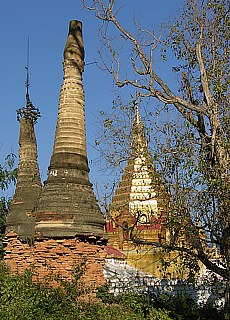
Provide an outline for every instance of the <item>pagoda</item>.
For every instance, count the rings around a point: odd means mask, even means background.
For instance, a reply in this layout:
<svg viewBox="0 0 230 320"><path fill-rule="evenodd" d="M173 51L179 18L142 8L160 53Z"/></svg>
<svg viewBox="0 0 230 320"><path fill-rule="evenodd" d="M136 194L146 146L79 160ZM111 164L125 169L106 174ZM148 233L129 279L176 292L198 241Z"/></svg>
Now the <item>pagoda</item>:
<svg viewBox="0 0 230 320"><path fill-rule="evenodd" d="M159 277L161 276L157 270L159 263L153 263L154 259L158 261L161 259L160 244L168 241L168 233L164 223L166 216L170 209L170 198L165 186L162 181L160 176L155 167L149 151L143 123L140 116L139 108L136 104L134 122L132 128L132 144L131 153L120 182L116 190L111 202L109 215L106 222L106 229L108 236L108 244L125 255L127 264L140 270Z"/></svg>
<svg viewBox="0 0 230 320"><path fill-rule="evenodd" d="M42 189L37 162L36 140L34 135L33 126L39 115L28 98L26 107L18 111L21 129L19 142L20 146L19 152L20 160L16 190L7 220L7 227L5 239L6 245L4 259L5 263L12 272L22 272L26 269L31 269L38 282L43 282L50 278L49 284L57 285L56 278L61 276L66 280L72 280L76 267L85 266L81 281L92 291L106 282L103 273L105 262L107 240L104 231L104 218L97 203L89 178L89 170L86 149L86 139L84 105L84 94L82 82L82 75L84 68L84 49L82 37L82 24L79 20L70 21L68 36L64 51L64 78L60 94L56 131L53 151L48 172L48 177Z"/></svg>
<svg viewBox="0 0 230 320"><path fill-rule="evenodd" d="M82 82L82 74L84 70L84 49L82 35L82 22L74 20L70 22L68 38L64 50L64 78L60 94L57 125L53 150L48 173L48 178L45 182L35 215L36 219L36 235L43 237L94 237L95 240L102 239L104 235L104 219L96 200L89 178L89 170L86 149L85 113L84 108L84 94Z"/></svg>
<svg viewBox="0 0 230 320"><path fill-rule="evenodd" d="M6 232L11 230L17 233L20 238L25 240L34 236L35 219L32 214L36 207L38 198L41 192L42 187L37 159L37 146L34 125L40 116L39 110L31 102L29 94L29 84L28 65L27 68L27 76L26 85L27 89L26 94L26 106L17 110L17 118L20 123L19 148L18 155L19 153L19 160L17 176L16 190L10 205L9 211L6 222Z"/></svg>

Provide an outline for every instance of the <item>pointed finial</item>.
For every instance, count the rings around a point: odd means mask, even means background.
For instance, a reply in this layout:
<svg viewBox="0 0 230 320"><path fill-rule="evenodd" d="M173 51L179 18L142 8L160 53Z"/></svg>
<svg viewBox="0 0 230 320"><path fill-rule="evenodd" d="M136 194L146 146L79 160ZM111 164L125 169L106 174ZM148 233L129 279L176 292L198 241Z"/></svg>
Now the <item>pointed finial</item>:
<svg viewBox="0 0 230 320"><path fill-rule="evenodd" d="M135 104L135 119L136 117L135 121L137 125L140 125L141 121L140 116L139 107L136 101Z"/></svg>
<svg viewBox="0 0 230 320"><path fill-rule="evenodd" d="M134 121L132 129L132 148L135 152L139 153L138 152L147 146L147 141L145 136L145 132L144 125L143 125L141 117L137 100L133 100L135 113L134 117Z"/></svg>
<svg viewBox="0 0 230 320"><path fill-rule="evenodd" d="M26 106L16 110L17 114L17 119L20 123L20 119L23 117L32 120L33 124L35 124L40 116L40 112L38 108L35 107L32 103L30 99L29 92L30 83L29 80L29 38L28 36L27 51L27 61L25 69L26 69L26 79L25 83L26 89Z"/></svg>
<svg viewBox="0 0 230 320"><path fill-rule="evenodd" d="M29 78L29 38L28 36L27 51L27 63L25 69L26 67L26 80L25 84L26 88L26 102L28 103L30 101L29 92L29 85L30 87Z"/></svg>
<svg viewBox="0 0 230 320"><path fill-rule="evenodd" d="M134 108L133 108L135 113L134 118L134 127L135 125L138 129L137 128L138 132L142 126L143 126L140 114L139 107L137 99L134 99L133 102Z"/></svg>

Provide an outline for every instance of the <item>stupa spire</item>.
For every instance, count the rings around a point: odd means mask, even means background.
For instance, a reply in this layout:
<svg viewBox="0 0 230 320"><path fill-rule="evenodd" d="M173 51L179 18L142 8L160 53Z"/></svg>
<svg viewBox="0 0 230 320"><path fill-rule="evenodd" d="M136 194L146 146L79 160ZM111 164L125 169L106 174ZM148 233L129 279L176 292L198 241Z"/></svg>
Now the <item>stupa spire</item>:
<svg viewBox="0 0 230 320"><path fill-rule="evenodd" d="M82 37L82 24L78 21L71 21L70 23L68 36L64 51L64 60L63 64L64 70L64 79L60 95L59 106L59 112L54 143L53 156L51 163L55 162L55 156L61 153L68 153L86 156L86 137L85 128L84 105L84 93L82 83L82 74L84 70L84 49Z"/></svg>
<svg viewBox="0 0 230 320"><path fill-rule="evenodd" d="M161 241L160 238L165 238L165 230L161 226L162 219L168 204L168 195L153 162L151 155L148 149L148 142L145 133L145 128L142 121L139 109L138 104L135 104L135 114L133 120L133 125L131 130L132 136L132 149L119 184L112 199L110 207L110 214L108 218L106 226L108 234L108 243L118 249L123 249L129 252L135 251L131 241L129 243L125 240L132 240L132 237L143 240L156 242Z"/></svg>
<svg viewBox="0 0 230 320"><path fill-rule="evenodd" d="M19 148L18 155L19 153L19 160L17 180L15 193L11 203L6 223L6 231L13 230L23 239L28 238L34 235L35 220L32 215L36 205L37 200L40 194L42 186L40 178L40 174L37 159L37 147L36 138L34 130L34 125L37 121L38 117L40 117L40 111L32 103L29 96L29 67L27 62L26 71L26 106L17 110L17 119L20 123Z"/></svg>
<svg viewBox="0 0 230 320"><path fill-rule="evenodd" d="M138 156L141 154L143 154L144 150L147 151L148 145L145 133L145 130L141 117L138 104L135 101L134 105L135 109L135 113L134 120L132 128L132 153L134 157Z"/></svg>
<svg viewBox="0 0 230 320"><path fill-rule="evenodd" d="M141 117L140 116L139 107L137 103L135 105L135 121L136 125L138 125L142 124Z"/></svg>
<svg viewBox="0 0 230 320"><path fill-rule="evenodd" d="M45 237L57 237L94 236L100 239L103 235L104 220L96 201L89 178L89 172L86 148L86 136L84 106L84 94L82 82L82 74L84 70L84 49L82 35L82 22L74 20L70 22L68 36L64 51L64 60L63 64L64 74L63 82L60 94L57 123L55 137L53 152L50 163L47 181L45 183L36 214L36 231Z"/></svg>

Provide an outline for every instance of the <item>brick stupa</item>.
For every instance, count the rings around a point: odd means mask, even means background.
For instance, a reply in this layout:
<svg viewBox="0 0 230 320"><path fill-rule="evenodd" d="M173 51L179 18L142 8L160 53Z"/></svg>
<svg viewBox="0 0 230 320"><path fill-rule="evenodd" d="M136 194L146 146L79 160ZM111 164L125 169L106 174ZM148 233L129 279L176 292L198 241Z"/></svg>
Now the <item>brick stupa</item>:
<svg viewBox="0 0 230 320"><path fill-rule="evenodd" d="M30 99L27 85L26 106L18 110L17 109L18 119L20 123L19 148L19 160L16 190L13 199L11 203L6 223L6 232L11 229L18 234L21 239L27 239L33 237L34 235L35 220L32 214L36 206L37 200L40 194L42 187L37 159L37 144L34 129L34 125L40 115L38 109L34 107Z"/></svg>
<svg viewBox="0 0 230 320"><path fill-rule="evenodd" d="M82 24L78 21L70 21L69 33L64 51L64 79L60 94L57 124L53 152L49 168L48 177L41 195L36 213L36 233L46 237L57 237L92 236L98 239L103 238L104 226L104 220L99 208L89 180L89 171L86 150L86 137L84 107L84 93L82 83L82 75L84 68L84 49L82 37Z"/></svg>
<svg viewBox="0 0 230 320"><path fill-rule="evenodd" d="M49 277L55 285L54 276L58 274L67 279L72 279L75 268L85 263L85 271L82 278L84 283L91 288L95 288L105 282L103 271L105 260L106 250L104 234L104 219L96 200L89 178L89 172L86 148L86 139L84 105L84 93L82 83L82 75L84 68L84 50L82 36L82 22L74 20L70 22L68 36L64 52L64 81L61 89L54 146L48 173L48 178L33 208L30 226L26 228L25 237L21 236L21 216L25 217L27 213L27 207L17 196L22 187L28 186L28 190L24 192L30 200L34 185L23 184L21 188L20 170L16 189L16 193L10 211L7 223L7 233L5 238L7 243L4 259L12 271L22 272L26 269L32 269L40 282ZM31 174L28 163L29 159L21 156L20 159L25 177ZM32 124L22 118L21 126L27 125L26 130L32 132ZM30 133L30 137L34 141L34 134ZM34 175L38 171L33 170ZM17 216L15 223L13 218ZM40 193L40 183L38 187Z"/></svg>

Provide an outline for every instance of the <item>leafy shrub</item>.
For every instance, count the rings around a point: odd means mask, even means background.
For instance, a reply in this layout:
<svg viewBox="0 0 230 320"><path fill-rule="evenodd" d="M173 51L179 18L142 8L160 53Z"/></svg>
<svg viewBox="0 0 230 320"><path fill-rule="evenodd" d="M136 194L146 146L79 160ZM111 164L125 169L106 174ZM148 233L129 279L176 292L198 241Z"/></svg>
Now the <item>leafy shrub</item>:
<svg viewBox="0 0 230 320"><path fill-rule="evenodd" d="M151 295L138 295L132 292L115 296L108 292L108 286L103 286L98 289L97 300L88 302L83 299L80 283L80 278L82 273L81 269L84 270L84 263L76 267L75 276L72 282L68 282L62 279L58 279L60 286L57 288L51 288L41 284L37 284L32 281L33 274L27 269L23 275L18 274L14 275L10 274L4 264L0 262L0 320L7 320L89 320L87 319L98 320L145 320L220 320L225 319L223 313L217 310L211 305L200 307L193 300L187 296L181 296L171 297L166 295L158 297Z"/></svg>
<svg viewBox="0 0 230 320"><path fill-rule="evenodd" d="M194 300L189 296L185 294L178 295L172 296L165 295L161 295L154 298L153 305L157 308L163 309L170 310L170 316L175 320L208 320L212 319L213 320L221 320L225 319L224 316L224 310L217 310L210 302L202 306L197 304L195 300Z"/></svg>
<svg viewBox="0 0 230 320"><path fill-rule="evenodd" d="M113 319L120 320L141 320L146 319L141 307L137 300L132 301L131 296L126 298L124 304L113 302L111 297L110 304L101 301L97 302L84 302L80 297L81 293L79 290L79 277L81 265L76 271L76 277L71 283L59 278L61 285L57 288L51 288L41 284L37 284L32 281L32 273L28 270L23 274L12 275L2 263L0 263L0 320L72 320L86 320L90 319L105 320ZM164 317L156 319L162 320L170 320L170 318ZM148 319L155 319L156 318L147 318Z"/></svg>
<svg viewBox="0 0 230 320"><path fill-rule="evenodd" d="M112 294L108 293L108 285L100 287L98 291L98 296L105 304L106 302L109 304L114 303L122 305L126 308L130 308L136 312L136 314L140 314L144 315L145 319L160 320L168 319L179 320L223 320L227 319L224 314L224 310L217 310L210 302L205 305L200 306L189 296L185 294L177 295L173 296L164 294L164 295L155 296L154 294L147 294L139 295L131 292L115 296Z"/></svg>

